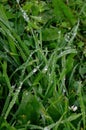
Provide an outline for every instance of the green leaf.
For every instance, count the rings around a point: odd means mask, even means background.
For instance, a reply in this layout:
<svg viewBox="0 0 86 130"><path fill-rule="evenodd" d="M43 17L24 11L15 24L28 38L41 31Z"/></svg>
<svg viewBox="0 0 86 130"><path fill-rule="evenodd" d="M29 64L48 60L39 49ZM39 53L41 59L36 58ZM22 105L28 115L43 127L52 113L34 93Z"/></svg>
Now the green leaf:
<svg viewBox="0 0 86 130"><path fill-rule="evenodd" d="M54 13L56 16L61 18L61 20L63 16L67 19L65 20L70 22L69 23L73 26L75 24L76 20L72 12L72 10L67 6L69 5L67 5L62 1L64 0L53 0L54 12Z"/></svg>
<svg viewBox="0 0 86 130"><path fill-rule="evenodd" d="M20 120L24 123L26 123L29 119L31 122L35 122L33 123L37 122L38 119L40 115L41 110L41 106L36 96L34 95L33 95L27 91L24 91L23 94L22 99L18 112L17 112L19 120Z"/></svg>
<svg viewBox="0 0 86 130"><path fill-rule="evenodd" d="M58 29L54 28L45 28L47 29L43 29L42 32L42 40L45 41L52 41L58 39Z"/></svg>

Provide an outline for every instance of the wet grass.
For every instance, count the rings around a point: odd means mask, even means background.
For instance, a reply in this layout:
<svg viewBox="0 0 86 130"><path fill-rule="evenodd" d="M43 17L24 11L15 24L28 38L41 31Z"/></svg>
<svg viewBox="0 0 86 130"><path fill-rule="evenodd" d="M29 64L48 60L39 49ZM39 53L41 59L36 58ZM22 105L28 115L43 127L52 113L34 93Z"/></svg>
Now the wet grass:
<svg viewBox="0 0 86 130"><path fill-rule="evenodd" d="M85 31L86 23L86 6L85 1L79 0L76 1L72 0L67 2L63 0L41 1L35 0L27 1L29 0L23 1L13 0L12 2L5 0L6 1L1 0L0 5L0 130L31 130L29 129L38 130L86 130L86 97L85 99L86 91L86 37L86 29Z"/></svg>

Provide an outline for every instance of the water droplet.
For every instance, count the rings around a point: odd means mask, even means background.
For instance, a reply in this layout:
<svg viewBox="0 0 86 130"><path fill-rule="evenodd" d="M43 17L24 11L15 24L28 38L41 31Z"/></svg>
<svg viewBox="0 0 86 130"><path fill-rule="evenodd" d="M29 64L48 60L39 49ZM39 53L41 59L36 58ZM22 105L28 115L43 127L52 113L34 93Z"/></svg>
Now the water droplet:
<svg viewBox="0 0 86 130"><path fill-rule="evenodd" d="M58 34L61 34L61 31L58 31Z"/></svg>
<svg viewBox="0 0 86 130"><path fill-rule="evenodd" d="M22 11L23 16L27 23L29 20L29 18L25 11L20 7L21 13Z"/></svg>
<svg viewBox="0 0 86 130"><path fill-rule="evenodd" d="M47 67L43 70L47 71L48 68Z"/></svg>
<svg viewBox="0 0 86 130"><path fill-rule="evenodd" d="M26 92L26 96L28 96L28 92Z"/></svg>
<svg viewBox="0 0 86 130"><path fill-rule="evenodd" d="M62 55L62 51L60 54Z"/></svg>
<svg viewBox="0 0 86 130"><path fill-rule="evenodd" d="M19 89L20 91L21 87L20 85L18 89Z"/></svg>
<svg viewBox="0 0 86 130"><path fill-rule="evenodd" d="M19 1L21 0L16 0L19 5Z"/></svg>
<svg viewBox="0 0 86 130"><path fill-rule="evenodd" d="M44 130L51 130L49 128L45 127Z"/></svg>
<svg viewBox="0 0 86 130"><path fill-rule="evenodd" d="M33 71L34 74L37 70L36 67Z"/></svg>
<svg viewBox="0 0 86 130"><path fill-rule="evenodd" d="M65 95L66 94L66 90L64 88L63 90L63 94Z"/></svg>
<svg viewBox="0 0 86 130"><path fill-rule="evenodd" d="M19 93L20 91L20 89L18 89L15 91Z"/></svg>
<svg viewBox="0 0 86 130"><path fill-rule="evenodd" d="M50 84L53 84L53 80L49 81L52 83Z"/></svg>
<svg viewBox="0 0 86 130"><path fill-rule="evenodd" d="M49 78L51 76L50 72L49 74Z"/></svg>
<svg viewBox="0 0 86 130"><path fill-rule="evenodd" d="M12 89L16 88L15 87L15 85L12 85Z"/></svg>
<svg viewBox="0 0 86 130"><path fill-rule="evenodd" d="M11 93L9 93L8 96L9 98L11 95Z"/></svg>
<svg viewBox="0 0 86 130"><path fill-rule="evenodd" d="M45 66L44 70L43 68L43 73L46 73L47 69L48 71L48 66Z"/></svg>

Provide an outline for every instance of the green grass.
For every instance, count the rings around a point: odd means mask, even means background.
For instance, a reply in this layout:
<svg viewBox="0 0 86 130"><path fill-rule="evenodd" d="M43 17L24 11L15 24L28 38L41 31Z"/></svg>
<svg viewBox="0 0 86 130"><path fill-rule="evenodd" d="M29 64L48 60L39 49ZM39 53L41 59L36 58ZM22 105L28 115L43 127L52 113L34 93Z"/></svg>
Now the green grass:
<svg viewBox="0 0 86 130"><path fill-rule="evenodd" d="M86 8L85 0L71 0L67 2L66 0L48 0L44 1L32 0L21 1L15 0L11 1L7 0L1 0L0 3L0 130L63 130L86 130L86 67L86 12Z"/></svg>

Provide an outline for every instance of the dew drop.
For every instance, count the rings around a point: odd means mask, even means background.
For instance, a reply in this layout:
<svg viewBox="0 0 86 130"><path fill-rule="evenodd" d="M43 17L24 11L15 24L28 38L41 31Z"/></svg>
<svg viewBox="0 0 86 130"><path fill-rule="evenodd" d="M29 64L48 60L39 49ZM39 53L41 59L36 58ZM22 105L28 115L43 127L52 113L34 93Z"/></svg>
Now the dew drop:
<svg viewBox="0 0 86 130"><path fill-rule="evenodd" d="M19 5L19 1L21 0L16 0Z"/></svg>
<svg viewBox="0 0 86 130"><path fill-rule="evenodd" d="M61 31L58 31L58 34L61 34Z"/></svg>
<svg viewBox="0 0 86 130"><path fill-rule="evenodd" d="M26 96L28 96L28 92L26 92Z"/></svg>
<svg viewBox="0 0 86 130"><path fill-rule="evenodd" d="M25 11L20 7L21 13L22 11L23 16L27 23L29 20L29 18Z"/></svg>
<svg viewBox="0 0 86 130"><path fill-rule="evenodd" d="M64 94L66 91L64 88L63 90Z"/></svg>
<svg viewBox="0 0 86 130"><path fill-rule="evenodd" d="M51 130L49 128L45 127L44 130Z"/></svg>
<svg viewBox="0 0 86 130"><path fill-rule="evenodd" d="M12 85L12 89L16 88L15 87L15 85Z"/></svg>
<svg viewBox="0 0 86 130"><path fill-rule="evenodd" d="M45 66L44 70L43 68L43 73L46 73L47 69L48 71L48 66Z"/></svg>
<svg viewBox="0 0 86 130"><path fill-rule="evenodd" d="M33 71L34 74L37 70L36 67Z"/></svg>

